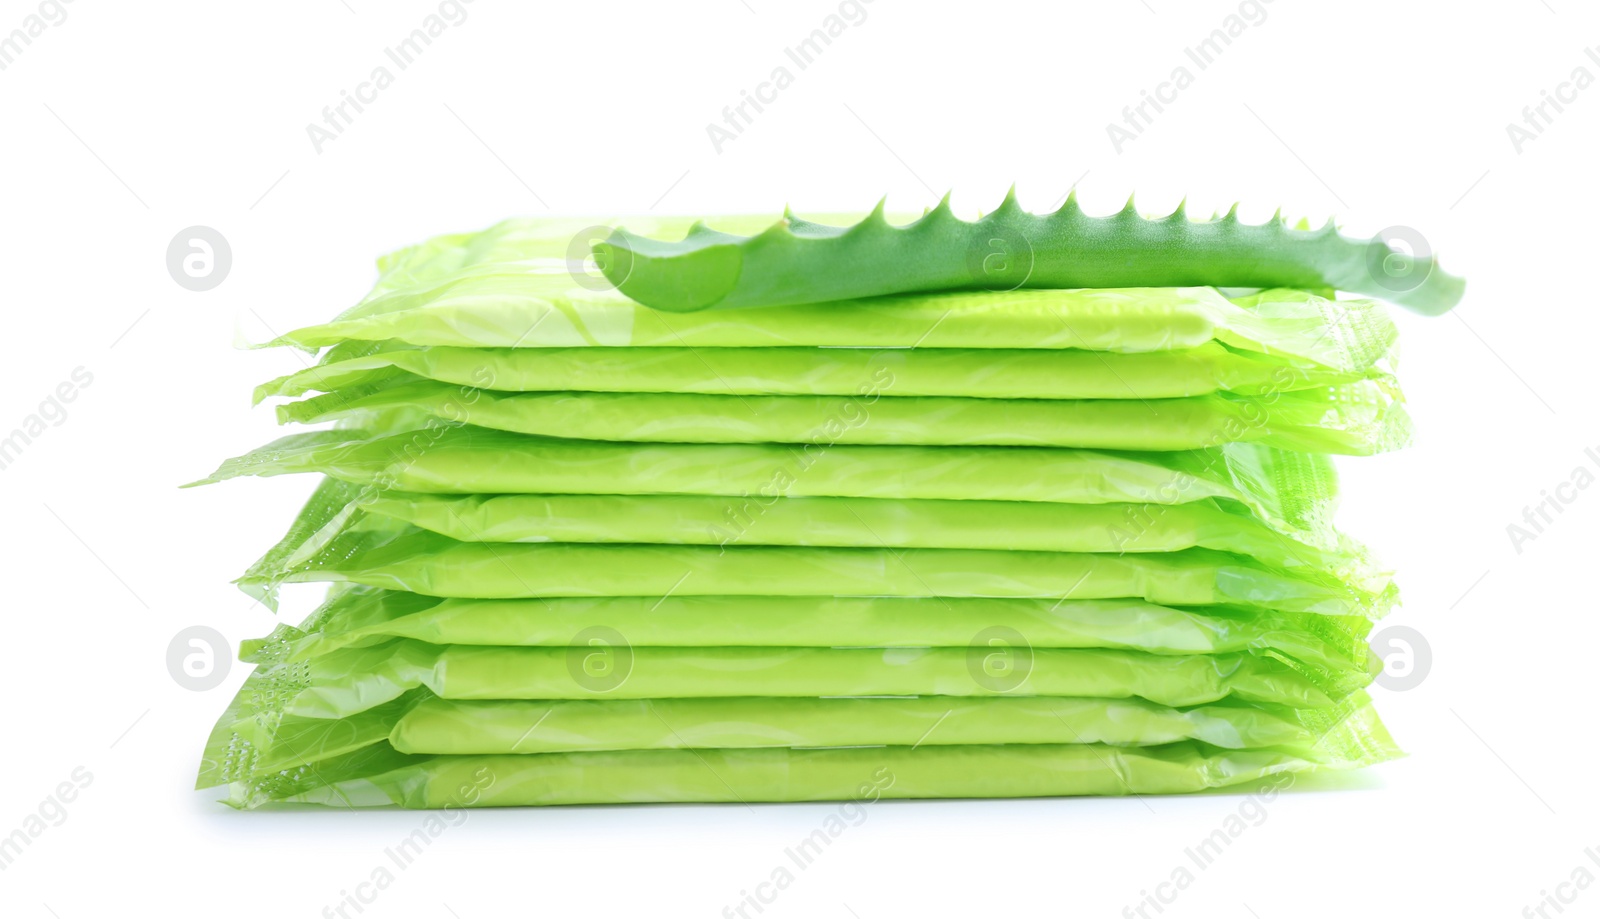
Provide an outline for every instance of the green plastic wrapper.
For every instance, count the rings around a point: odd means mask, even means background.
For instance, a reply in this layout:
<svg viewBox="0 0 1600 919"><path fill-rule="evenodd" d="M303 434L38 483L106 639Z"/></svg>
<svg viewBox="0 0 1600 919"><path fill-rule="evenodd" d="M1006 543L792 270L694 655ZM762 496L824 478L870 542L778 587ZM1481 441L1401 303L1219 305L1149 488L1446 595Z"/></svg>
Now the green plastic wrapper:
<svg viewBox="0 0 1600 919"><path fill-rule="evenodd" d="M374 291L334 321L294 331L269 344L326 350L316 365L257 387L255 397L306 397L278 408L279 421L336 426L279 440L226 462L206 481L310 471L326 477L288 531L237 583L272 606L283 582L329 582L329 598L304 622L241 645L241 658L258 664L208 738L198 785L227 785L234 807L283 803L430 808L603 803L797 801L1182 793L1399 756L1364 691L1382 667L1364 639L1398 596L1388 574L1330 525L1337 489L1328 454L1370 454L1405 444L1411 430L1393 374L1395 329L1383 306L1322 291L1222 291L1206 287L941 292L749 310L661 313L591 284L574 269L599 229L540 219L431 240L384 257ZM641 219L629 229L665 239L684 221Z"/></svg>
<svg viewBox="0 0 1600 919"><path fill-rule="evenodd" d="M271 343L313 349L354 341L383 341L420 346L527 348L572 347L841 347L1003 349L1073 349L1130 353L1181 350L1218 342L1236 350L1285 355L1335 370L1358 370L1372 365L1393 344L1394 326L1382 304L1368 300L1332 300L1308 291L1274 290L1233 301L1209 287L982 291L887 296L862 300L688 314L663 313L634 303L615 291L583 289L569 277L470 270L455 280L376 294L333 321L293 331Z"/></svg>
<svg viewBox="0 0 1600 919"><path fill-rule="evenodd" d="M1229 749L1297 770L1320 767L1351 768L1399 755L1362 691L1315 710L1228 702L1179 709L1132 698L1119 699L998 695L891 698L626 698L452 701L419 689L379 702L343 694L361 712L341 717L319 717L290 712L299 696L315 693L313 667L276 665L252 673L208 741L197 788L230 783L230 803L244 808L285 800L341 805L444 806L419 799L366 793L439 776L442 764L466 761L468 752L500 748L538 755L509 755L503 764L519 775L565 761L577 770L566 778L592 776L617 802L635 800L637 779L610 770L605 764L672 764L630 756L566 761L549 758L555 752L683 750L714 759L758 747L799 754L831 751L804 748L854 746L839 742L877 737L869 745L898 759L919 749L1008 750L1031 746L1073 757L1091 753L1115 774L1133 764L1162 759L1172 743L1200 739L1205 757L1180 759L1195 774L1172 780L1215 784L1217 756ZM837 798L832 783L818 783L802 770L780 800ZM662 800L737 800L747 797L728 786L725 798L699 798L679 784L679 769L652 770L670 789ZM539 799L497 798L493 803L599 803L610 798L569 798L571 783L559 781ZM1103 793L1071 782L1039 794ZM957 796L956 785L930 786L916 796ZM1154 790L1134 782L1120 793ZM449 749L447 756L419 753ZM1002 748L981 743L1003 739Z"/></svg>
<svg viewBox="0 0 1600 919"><path fill-rule="evenodd" d="M425 697L398 719L387 740L400 752L439 755L569 752L639 749L890 746L1031 743L1104 743L1116 745L1153 745L1195 739L1223 748L1309 747L1359 707L1363 717L1372 717L1366 693L1358 693L1332 709L1309 709L1221 704L1178 709L1133 699L1119 700L1050 697L786 698L733 698L573 701L456 701Z"/></svg>
<svg viewBox="0 0 1600 919"><path fill-rule="evenodd" d="M753 694L778 697L1043 695L1141 699L1167 706L1201 705L1229 698L1299 708L1326 708L1369 684L1374 671L1328 673L1287 658L1249 653L1210 655L1160 655L1109 649L1028 648L999 637L959 648L904 648L640 647L608 643L597 637L593 644L553 647L440 646L407 640L330 652L308 660L264 665L251 675L248 695L262 699L250 717L263 713L333 719L350 717L424 687L441 698L463 700L637 699L715 697Z"/></svg>
<svg viewBox="0 0 1600 919"><path fill-rule="evenodd" d="M1336 477L1329 457L1247 444L1232 444L1176 453L1120 453L1052 448L922 447L871 447L836 445L822 439L800 446L764 444L629 444L545 439L452 424L373 438L356 431L328 431L291 435L224 463L199 485L242 476L312 472L380 490L446 494L666 494L759 497L830 497L1053 502L1071 504L1130 503L1177 504L1215 498L1239 503L1278 530L1328 534L1336 496Z"/></svg>
<svg viewBox="0 0 1600 919"><path fill-rule="evenodd" d="M1373 382L1259 397L1220 395L1158 400L1013 400L935 397L880 397L754 396L653 393L497 393L425 380L384 388L343 391L277 407L280 422L314 423L334 420L424 416L517 433L588 440L687 443L811 443L821 436L838 445L1034 446L1143 451L1191 450L1244 440L1305 452L1364 455L1397 448L1410 440L1410 422L1400 403Z"/></svg>
<svg viewBox="0 0 1600 919"><path fill-rule="evenodd" d="M1183 349L1217 341L1239 350L1295 355L1336 370L1364 366L1393 340L1393 326L1381 305L1365 300L1335 301L1309 292L1273 290L1229 301L1210 288L1164 288L1008 291L876 298L819 305L724 312L733 318L659 312L636 304L597 279L574 274L592 243L610 233L599 221L538 219L507 221L481 232L439 236L380 258L380 277L368 297L330 323L293 332L276 342L314 348L349 340L471 347L580 347L601 346L718 347L804 345L989 348L1067 348L1128 352ZM662 239L683 237L694 220L631 216L627 222L630 232ZM747 217L716 217L717 227L731 233L760 233L767 225Z"/></svg>
<svg viewBox="0 0 1600 919"><path fill-rule="evenodd" d="M522 392L648 392L723 395L780 395L855 396L874 391L889 396L933 396L1020 399L1160 399L1226 393L1256 396L1340 385L1371 378L1393 389L1388 354L1368 366L1339 371L1292 357L1233 351L1215 341L1184 350L1128 354L1077 350L806 348L511 348L407 347L359 342L332 348L317 365L257 387L254 400L424 379L481 389Z"/></svg>
<svg viewBox="0 0 1600 919"><path fill-rule="evenodd" d="M1342 616L1381 616L1397 601L1397 590L1385 578L1382 590L1373 593L1338 577L1304 569L1275 569L1249 559L1204 549L1133 554L864 547L710 546L551 543L547 544L463 542L411 527L351 528L305 535L298 526L235 582L271 606L279 584L297 582L346 582L436 596L481 599L556 597L774 596L805 597L859 596L1090 599L1137 598L1164 605L1235 605Z"/></svg>
<svg viewBox="0 0 1600 919"><path fill-rule="evenodd" d="M1072 505L1032 502L830 498L731 499L717 496L608 495L507 495L455 496L382 492L370 499L351 493L324 526L348 526L363 513L401 522L467 542L813 546L829 547L950 548L1076 552L1167 552L1199 547L1250 557L1278 569L1304 568L1351 578L1373 570L1365 550L1346 539L1338 548L1324 548L1275 531L1247 513L1222 507L1214 499L1175 505L1133 504ZM1386 576L1373 573L1365 583L1380 589ZM303 515L309 525L324 515L310 508Z"/></svg>
<svg viewBox="0 0 1600 919"><path fill-rule="evenodd" d="M1202 616L1129 602L1071 602L1050 608L1013 602L963 602L941 613L928 601L824 600L809 619L792 603L753 619L727 598L670 598L655 608L606 599L537 601L460 602L358 588L338 591L298 629L280 627L271 638L242 646L242 657L260 663L211 735L200 787L294 769L386 742L402 752L469 753L762 745L823 746L862 743L1160 743L1191 738L1226 747L1311 746L1353 716L1374 720L1363 686L1380 666L1359 636L1322 616L1298 622L1278 614ZM752 648L750 639L828 640L829 635L947 642L936 654L864 648ZM481 641L513 640L547 645L531 656L506 647L444 648L388 638L417 631ZM1035 655L1035 647L1087 645L1121 635L1169 655L1100 653ZM945 695L891 698L818 698L818 689L908 689L926 679ZM623 632L682 643L702 636L748 643L744 648L632 648ZM1126 695L1130 688L1176 703L1233 695L1258 701L1179 710ZM474 697L518 692L536 697L525 702L441 700L418 686ZM796 692L792 697L732 698L717 693L746 692L752 672L761 685ZM1204 649L1247 644L1265 654L1186 655L1185 643ZM1114 698L1032 697L1019 693L1107 689Z"/></svg>
<svg viewBox="0 0 1600 919"><path fill-rule="evenodd" d="M438 645L581 647L597 638L608 644L662 647L967 647L994 638L1016 647L1121 649L1172 655L1254 652L1290 657L1328 672L1371 672L1374 656L1364 641L1372 624L1366 619L1221 607L1177 609L1132 599L1051 601L1030 599L845 597L833 598L684 596L521 599L517 600L449 600L359 586L333 589L329 598L297 627L280 624L268 638L241 642L241 659L264 663L302 661L345 647L364 647L403 637Z"/></svg>
<svg viewBox="0 0 1600 919"><path fill-rule="evenodd" d="M422 690L340 720L253 711L246 696L238 698L210 737L198 781L200 788L309 765L385 743L399 753L434 755L515 754L619 750L994 744L1003 743L1101 743L1119 746L1150 746L1192 739L1227 749L1292 748L1309 753L1357 725L1378 725L1369 697L1360 690L1332 707L1313 709L1222 703L1179 709L1139 700L1028 696L864 698L717 697L672 699L518 700L447 701Z"/></svg>
<svg viewBox="0 0 1600 919"><path fill-rule="evenodd" d="M1251 557L1271 568L1307 571L1355 583L1368 592L1382 592L1391 579L1360 546L1336 533L1323 545L1307 534L1281 534L1235 506L1226 508L1213 499L1176 505L1124 504L1073 505L1033 502L820 498L753 499L706 496L572 495L501 495L457 496L376 492L326 478L296 519L278 554L289 565L333 541L357 539L356 533L399 533L415 527L465 542L636 544L928 548L1104 553L1172 552L1197 547Z"/></svg>
<svg viewBox="0 0 1600 919"><path fill-rule="evenodd" d="M1242 784L1286 773L1361 767L1400 755L1379 725L1373 732L1313 758L1278 749L1226 750L1191 741L1152 747L1120 747L1096 744L935 745L830 749L646 750L494 756L416 757L381 748L358 751L351 757L230 785L229 804L245 809L271 803L311 803L342 807L393 806L431 808L630 803L843 801L842 808L888 799L1176 794Z"/></svg>

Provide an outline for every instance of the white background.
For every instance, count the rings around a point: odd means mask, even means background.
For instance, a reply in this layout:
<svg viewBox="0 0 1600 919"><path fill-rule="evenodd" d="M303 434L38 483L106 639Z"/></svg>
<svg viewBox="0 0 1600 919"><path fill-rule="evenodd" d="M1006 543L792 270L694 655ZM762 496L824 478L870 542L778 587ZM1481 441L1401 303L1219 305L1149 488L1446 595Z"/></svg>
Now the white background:
<svg viewBox="0 0 1600 919"><path fill-rule="evenodd" d="M1600 16L1575 0L1491 0L1474 4L1277 0L1203 72L1183 55L1239 8L1230 2L948 3L878 0L720 154L705 130L838 6L826 0L563 4L479 0L320 154L305 132L437 6L425 0L289 0L272 4L76 2L0 73L1 434L19 424L79 366L94 379L0 477L5 601L0 836L18 827L80 766L92 783L0 876L0 913L16 917L328 915L425 816L415 812L234 812L190 788L203 739L247 669L207 693L184 690L167 674L166 646L180 628L209 623L234 641L266 633L276 620L227 583L283 529L312 482L291 476L179 492L175 486L276 435L269 411L249 409L250 386L299 365L291 352L238 352L233 345L328 317L362 296L377 254L437 233L476 229L511 215L864 210L887 192L891 209L918 211L951 187L960 213L992 208L1013 181L1027 207L1052 207L1075 181L1090 212L1110 212L1135 190L1142 210L1165 214L1186 194L1192 213L1242 203L1245 217L1336 215L1352 234L1400 224L1418 228L1470 287L1454 316L1402 319L1403 375L1420 436L1408 452L1346 462L1343 525L1399 568L1407 603L1392 619L1427 636L1434 666L1417 688L1377 699L1409 758L1338 783L1299 782L1160 915L1276 918L1357 913L1516 917L1573 876L1600 841L1594 780L1597 488L1584 489L1545 532L1516 550L1506 528L1581 467L1600 473L1595 405L1597 88L1587 88L1518 152L1505 128L1582 66L1600 76L1583 43L1600 41ZM1230 794L1179 798L875 804L759 916L1125 915L1244 800ZM479 811L447 831L359 916L476 919L507 915L728 915L835 807L731 806ZM168 240L195 223L217 228L232 243L232 273L209 293L180 289L164 267ZM1119 154L1105 126L1183 64L1195 81ZM1568 915L1600 912L1600 888L1566 887ZM38 4L4 0L0 34L21 25Z"/></svg>

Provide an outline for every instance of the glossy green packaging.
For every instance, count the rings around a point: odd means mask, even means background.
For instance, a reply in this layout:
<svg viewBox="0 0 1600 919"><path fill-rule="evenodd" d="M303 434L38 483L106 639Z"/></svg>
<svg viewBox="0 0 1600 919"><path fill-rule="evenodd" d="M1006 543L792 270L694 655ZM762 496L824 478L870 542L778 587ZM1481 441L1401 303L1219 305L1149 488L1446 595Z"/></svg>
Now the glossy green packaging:
<svg viewBox="0 0 1600 919"><path fill-rule="evenodd" d="M1275 529L1328 534L1336 501L1336 474L1329 457L1237 443L1181 452L1119 452L1013 447L848 446L831 443L823 433L807 444L632 444L538 438L454 424L443 424L381 437L350 429L293 434L225 462L199 485L244 476L319 473L373 490L444 494L714 495L767 500L780 496L1053 502L1067 504L1142 503L1170 505L1215 498L1242 505Z"/></svg>
<svg viewBox="0 0 1600 919"><path fill-rule="evenodd" d="M1373 380L1392 386L1388 353L1369 352L1341 369L1286 355L1233 350L1215 340L1187 349L1131 353L1062 349L730 347L518 348L421 347L356 341L332 347L318 364L258 386L255 400L421 379L502 392L649 392L724 395L775 395L854 396L876 387L886 395L1055 399L1160 399L1227 393L1258 396Z"/></svg>
<svg viewBox="0 0 1600 919"><path fill-rule="evenodd" d="M1192 450L1233 442L1253 442L1298 451L1362 455L1404 446L1411 427L1401 404L1373 382L1257 397L1218 395L1156 400L1015 400L937 397L880 397L876 390L852 397L715 395L668 393L493 393L425 380L393 386L342 391L278 407L280 421L306 423L353 419L359 424L405 428L421 418L534 435L587 440L666 443L809 444L820 436L837 445L1031 446L1140 451Z"/></svg>
<svg viewBox="0 0 1600 919"><path fill-rule="evenodd" d="M1389 573L1331 525L1338 491L1330 454L1365 455L1405 445L1411 428L1394 372L1395 328L1381 304L1327 291L1138 285L1196 253L1130 252L1110 288L963 290L943 249L928 248L917 270L944 280L928 293L893 279L892 295L809 303L778 297L785 265L812 264L834 248L880 259L911 237L892 227L858 239L762 234L757 219L719 221L723 236L675 220L636 220L620 234L565 220L522 220L427 241L383 258L373 292L330 322L290 332L271 343L320 351L315 364L258 386L284 423L319 425L228 460L204 481L312 472L320 483L285 535L237 581L274 607L283 583L329 583L328 599L302 622L240 645L253 670L205 744L199 785L227 785L229 804L452 807L693 801L791 801L1185 793L1319 769L1360 767L1399 755L1364 691L1381 667L1365 637L1398 598ZM1289 270L1257 263L1224 221L1178 230L1229 258L1217 271L1252 278ZM1267 250L1329 274L1348 239L1274 230ZM604 273L663 309L634 302L577 271L577 239L604 239L598 251L639 260L637 277L610 261ZM872 273L844 269L841 282L795 277L793 290L874 290ZM1418 301L1433 310L1460 292L1448 277ZM754 266L748 278L729 275L717 259L725 248ZM1046 267L1070 275L1073 247L1061 245Z"/></svg>
<svg viewBox="0 0 1600 919"><path fill-rule="evenodd" d="M1364 640L1371 626L1369 619L1218 606L1175 609L1135 599L1069 600L925 597L746 597L704 596L557 598L497 600L440 599L416 594L356 586L339 588L299 626L280 625L270 637L241 643L241 658L260 663L305 661L341 648L373 646L399 637L439 645L530 647L584 646L590 637L609 639L609 644L652 647L852 647L885 648L964 647L994 638L1016 647L1120 649L1162 655L1229 654L1248 651L1271 657L1289 657L1327 672L1370 673L1373 655Z"/></svg>

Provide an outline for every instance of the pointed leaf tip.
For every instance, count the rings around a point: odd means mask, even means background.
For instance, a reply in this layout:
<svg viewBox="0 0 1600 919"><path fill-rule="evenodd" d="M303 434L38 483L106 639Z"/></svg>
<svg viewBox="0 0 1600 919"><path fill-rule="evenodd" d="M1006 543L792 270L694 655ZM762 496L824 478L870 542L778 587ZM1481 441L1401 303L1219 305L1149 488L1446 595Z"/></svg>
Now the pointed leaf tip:
<svg viewBox="0 0 1600 919"><path fill-rule="evenodd" d="M1021 206L1017 199L1014 184L991 215L992 219L1001 220L1007 219L1023 213Z"/></svg>

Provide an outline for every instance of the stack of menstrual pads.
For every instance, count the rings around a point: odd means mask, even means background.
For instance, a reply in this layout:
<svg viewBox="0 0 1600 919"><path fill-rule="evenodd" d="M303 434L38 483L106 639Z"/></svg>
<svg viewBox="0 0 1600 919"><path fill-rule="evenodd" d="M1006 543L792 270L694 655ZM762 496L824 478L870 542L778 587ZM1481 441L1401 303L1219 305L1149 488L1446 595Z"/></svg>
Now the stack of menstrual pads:
<svg viewBox="0 0 1600 919"><path fill-rule="evenodd" d="M286 422L324 424L228 461L209 479L311 472L321 482L285 536L239 582L272 605L282 582L330 582L327 600L302 623L240 647L255 668L207 742L199 786L225 785L240 808L280 802L421 807L687 801L778 801L1179 793L1240 783L1286 771L1360 767L1398 754L1363 690L1380 668L1364 637L1397 596L1387 573L1330 524L1336 489L1330 454L1363 455L1402 445L1409 427L1388 362L1395 331L1383 305L1317 288L1250 284L944 290L687 312L653 308L572 269L572 223L514 220L478 234L443 237L384 258L375 291L341 317L276 341L320 352L316 365L258 388ZM668 246L646 281L671 294L696 278ZM688 224L634 222L641 229L681 238Z"/></svg>

